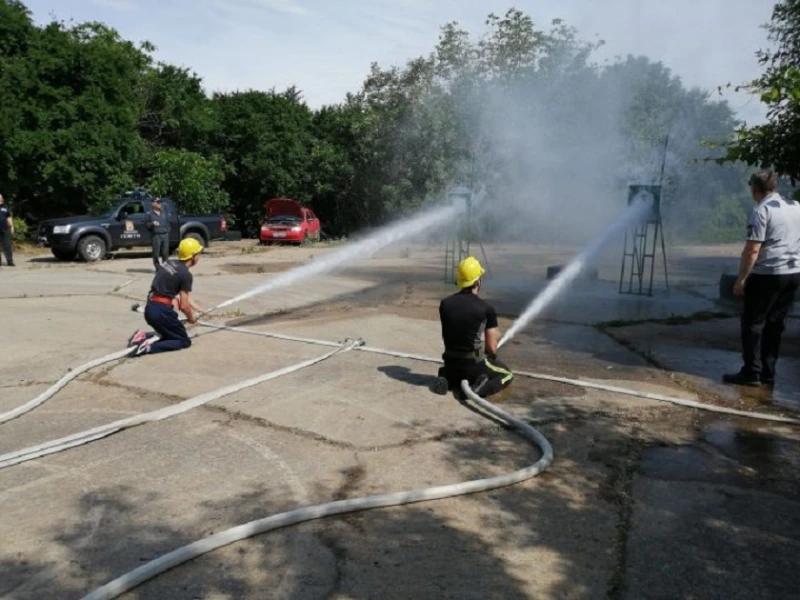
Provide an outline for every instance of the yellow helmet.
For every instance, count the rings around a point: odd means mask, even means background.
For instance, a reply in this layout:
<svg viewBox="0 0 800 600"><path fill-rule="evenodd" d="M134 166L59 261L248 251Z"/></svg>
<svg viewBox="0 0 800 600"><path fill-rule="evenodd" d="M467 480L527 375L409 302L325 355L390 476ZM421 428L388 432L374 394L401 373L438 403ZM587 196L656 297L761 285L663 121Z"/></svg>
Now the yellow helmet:
<svg viewBox="0 0 800 600"><path fill-rule="evenodd" d="M178 260L185 261L191 259L196 255L202 252L203 248L202 244L195 239L190 237L187 237L181 241L178 247Z"/></svg>
<svg viewBox="0 0 800 600"><path fill-rule="evenodd" d="M462 260L458 266L456 283L459 288L465 288L470 287L478 281L485 272L485 271L477 259L471 256Z"/></svg>

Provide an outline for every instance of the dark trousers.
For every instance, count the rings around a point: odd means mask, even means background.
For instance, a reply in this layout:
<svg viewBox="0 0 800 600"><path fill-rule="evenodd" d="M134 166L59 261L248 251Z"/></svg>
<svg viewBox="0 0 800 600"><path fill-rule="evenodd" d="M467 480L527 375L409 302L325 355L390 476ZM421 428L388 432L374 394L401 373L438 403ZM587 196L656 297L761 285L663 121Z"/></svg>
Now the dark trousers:
<svg viewBox="0 0 800 600"><path fill-rule="evenodd" d="M161 263L166 262L169 258L169 235L165 233L163 234L152 234L152 257L155 268L158 269Z"/></svg>
<svg viewBox="0 0 800 600"><path fill-rule="evenodd" d="M751 274L748 278L745 286L744 309L741 319L741 333L744 365L741 372L751 375L759 376L763 379L775 379L775 367L778 357L782 334L784 330L786 316L793 300L800 281L800 274L784 275L773 275Z"/></svg>
<svg viewBox="0 0 800 600"><path fill-rule="evenodd" d="M445 359L445 365L439 369L439 376L447 378L449 390L461 390L461 381L466 379L472 388L477 380L481 375L486 375L488 379L487 383L481 389L479 395L483 398L496 394L509 386L513 380L513 375L509 367L497 359L486 358L478 362L465 360L451 360Z"/></svg>
<svg viewBox="0 0 800 600"><path fill-rule="evenodd" d="M0 230L0 244L2 247L3 252L5 256L6 262L9 266L14 264L13 258L12 239L13 236L10 231L6 230Z"/></svg>
<svg viewBox="0 0 800 600"><path fill-rule="evenodd" d="M179 319L176 311L167 306L152 301L147 303L144 314L145 320L159 336L160 340L151 345L150 354L184 349L190 347L192 343L183 324Z"/></svg>

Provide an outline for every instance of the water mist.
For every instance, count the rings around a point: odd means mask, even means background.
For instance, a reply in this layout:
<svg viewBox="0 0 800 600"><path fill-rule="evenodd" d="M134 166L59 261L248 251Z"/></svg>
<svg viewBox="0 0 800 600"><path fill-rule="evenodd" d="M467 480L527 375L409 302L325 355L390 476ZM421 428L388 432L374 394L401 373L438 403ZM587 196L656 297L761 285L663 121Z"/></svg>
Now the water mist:
<svg viewBox="0 0 800 600"><path fill-rule="evenodd" d="M465 210L465 205L443 206L385 227L365 238L307 264L285 272L262 284L246 292L219 304L215 309L220 309L263 293L290 286L309 277L332 271L348 262L369 257L379 250L393 243L418 234L457 217Z"/></svg>
<svg viewBox="0 0 800 600"><path fill-rule="evenodd" d="M538 294L500 340L500 348L542 313L560 293L564 291L581 272L590 260L606 245L632 224L643 219L652 206L652 199L637 198L624 212L620 218L605 232L593 242L582 250L545 288L540 294Z"/></svg>

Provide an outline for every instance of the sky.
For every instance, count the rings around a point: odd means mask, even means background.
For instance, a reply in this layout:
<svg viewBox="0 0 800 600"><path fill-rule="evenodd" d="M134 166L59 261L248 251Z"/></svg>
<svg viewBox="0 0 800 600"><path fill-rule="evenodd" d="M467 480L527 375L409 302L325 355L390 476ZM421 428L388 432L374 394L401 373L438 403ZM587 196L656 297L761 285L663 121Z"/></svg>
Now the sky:
<svg viewBox="0 0 800 600"><path fill-rule="evenodd" d="M348 91L358 91L373 61L384 67L402 64L410 58L428 54L435 46L441 24L455 20L476 36L483 32L485 17L492 12L501 15L512 6L529 14L540 28L547 28L553 18L560 18L578 29L581 39L602 39L607 43L594 57L599 62L637 53L661 61L687 84L715 91L719 85L744 83L761 73L754 52L767 46L766 32L760 27L771 18L772 0L534 0L24 0L39 23L51 20L100 21L118 30L125 39L155 43L157 59L187 67L202 76L207 92L252 89L284 89L295 84L311 108L342 101ZM757 98L729 91L724 95L740 118L751 124L762 121L766 112Z"/></svg>

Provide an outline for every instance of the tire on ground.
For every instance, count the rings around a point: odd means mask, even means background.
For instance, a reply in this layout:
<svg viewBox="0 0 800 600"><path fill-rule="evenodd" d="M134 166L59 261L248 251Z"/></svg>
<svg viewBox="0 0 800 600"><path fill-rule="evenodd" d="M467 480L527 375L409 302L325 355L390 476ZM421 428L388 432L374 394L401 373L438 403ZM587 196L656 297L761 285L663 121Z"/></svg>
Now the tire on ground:
<svg viewBox="0 0 800 600"><path fill-rule="evenodd" d="M69 261L73 260L76 256L76 251L65 251L51 248L51 252L56 259L64 261Z"/></svg>
<svg viewBox="0 0 800 600"><path fill-rule="evenodd" d="M82 238L78 244L78 254L85 262L95 262L105 258L107 250L106 242L99 236L90 234Z"/></svg>

